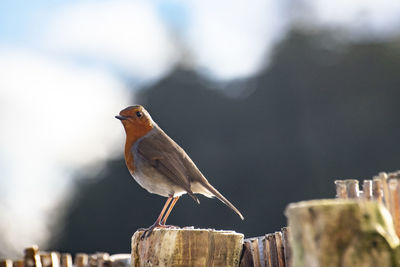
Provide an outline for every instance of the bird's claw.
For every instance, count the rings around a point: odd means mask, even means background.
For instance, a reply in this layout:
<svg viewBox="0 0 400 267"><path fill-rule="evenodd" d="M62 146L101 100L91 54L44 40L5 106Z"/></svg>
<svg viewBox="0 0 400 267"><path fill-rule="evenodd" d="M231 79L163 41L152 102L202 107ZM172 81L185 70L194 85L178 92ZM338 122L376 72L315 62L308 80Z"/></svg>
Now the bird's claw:
<svg viewBox="0 0 400 267"><path fill-rule="evenodd" d="M138 230L140 231L144 231L140 239L143 240L143 239L148 237L152 233L155 228L161 228L164 226L157 222L156 223L152 225L148 228L142 228Z"/></svg>
<svg viewBox="0 0 400 267"><path fill-rule="evenodd" d="M181 228L180 227L172 225L156 224L154 224L148 228L141 228L137 230L142 231L143 231L143 233L140 239L143 240L145 238L146 238L151 235L151 234L155 228L175 229Z"/></svg>
<svg viewBox="0 0 400 267"><path fill-rule="evenodd" d="M146 231L145 229L140 239L143 240L146 238L152 233L153 229L147 229Z"/></svg>

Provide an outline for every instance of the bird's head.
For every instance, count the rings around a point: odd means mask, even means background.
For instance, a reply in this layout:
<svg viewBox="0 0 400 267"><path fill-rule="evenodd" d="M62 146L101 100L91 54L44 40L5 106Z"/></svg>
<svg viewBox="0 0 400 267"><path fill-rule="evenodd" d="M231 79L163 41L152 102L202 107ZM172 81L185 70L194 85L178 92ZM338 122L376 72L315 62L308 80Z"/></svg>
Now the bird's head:
<svg viewBox="0 0 400 267"><path fill-rule="evenodd" d="M130 106L120 111L119 115L115 116L115 118L119 119L122 123L125 129L126 133L128 137L140 138L149 132L154 127L154 123L150 115L143 106L139 105Z"/></svg>

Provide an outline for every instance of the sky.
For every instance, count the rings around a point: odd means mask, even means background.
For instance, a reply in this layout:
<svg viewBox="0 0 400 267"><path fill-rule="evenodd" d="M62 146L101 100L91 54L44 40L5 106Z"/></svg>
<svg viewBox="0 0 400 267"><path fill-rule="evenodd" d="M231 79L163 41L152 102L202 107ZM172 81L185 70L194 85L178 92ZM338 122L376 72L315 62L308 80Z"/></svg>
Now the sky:
<svg viewBox="0 0 400 267"><path fill-rule="evenodd" d="M104 162L109 159L121 156L124 138L123 130L119 122L112 117L131 103L132 95L136 89L164 77L175 65L183 60L191 67L212 80L228 81L253 75L268 62L274 48L285 36L291 25L299 22L310 27L321 27L345 29L357 40L365 38L378 39L399 34L400 16L400 2L396 0L354 0L350 2L345 0L309 0L297 1L261 0L216 1L206 0L141 0L137 1L119 0L84 0L80 1L44 0L1 0L0 5L0 119L2 131L0 135L0 223L0 232L5 233L0 240L0 252L11 256L20 254L23 248L34 243L44 245L49 238L51 226L63 215L53 211L71 196L70 190L76 173L89 168L100 171Z"/></svg>

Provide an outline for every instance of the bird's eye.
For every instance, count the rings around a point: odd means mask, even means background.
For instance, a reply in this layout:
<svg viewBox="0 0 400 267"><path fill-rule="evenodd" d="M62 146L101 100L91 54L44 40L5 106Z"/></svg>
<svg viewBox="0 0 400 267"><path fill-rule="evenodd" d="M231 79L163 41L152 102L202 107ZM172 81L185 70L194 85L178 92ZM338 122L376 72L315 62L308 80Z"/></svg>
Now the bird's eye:
<svg viewBox="0 0 400 267"><path fill-rule="evenodd" d="M142 117L142 114L139 110L138 112L137 110L136 115L138 118Z"/></svg>

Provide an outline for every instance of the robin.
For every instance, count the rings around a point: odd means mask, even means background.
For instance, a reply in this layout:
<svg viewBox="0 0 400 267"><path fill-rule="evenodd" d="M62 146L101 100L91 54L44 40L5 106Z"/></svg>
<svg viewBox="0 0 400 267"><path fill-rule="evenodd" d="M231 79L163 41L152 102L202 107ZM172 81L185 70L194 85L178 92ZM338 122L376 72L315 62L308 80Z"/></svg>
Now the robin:
<svg viewBox="0 0 400 267"><path fill-rule="evenodd" d="M126 134L125 153L125 161L130 173L136 181L140 185L150 193L157 194L168 198L159 216L153 225L146 229L142 237L150 235L154 228L165 228L170 227L165 224L169 215L180 196L186 193L190 196L198 203L201 203L195 194L201 194L207 197L216 197L239 215L243 221L244 218L237 208L232 205L229 201L210 184L183 149L170 138L152 119L149 113L140 105L126 107L115 117L121 121L124 127Z"/></svg>

